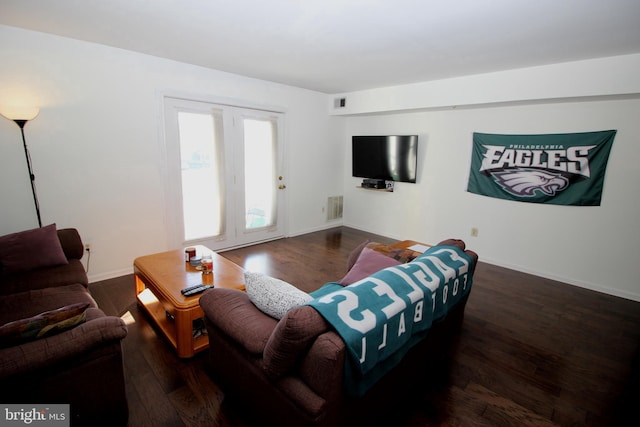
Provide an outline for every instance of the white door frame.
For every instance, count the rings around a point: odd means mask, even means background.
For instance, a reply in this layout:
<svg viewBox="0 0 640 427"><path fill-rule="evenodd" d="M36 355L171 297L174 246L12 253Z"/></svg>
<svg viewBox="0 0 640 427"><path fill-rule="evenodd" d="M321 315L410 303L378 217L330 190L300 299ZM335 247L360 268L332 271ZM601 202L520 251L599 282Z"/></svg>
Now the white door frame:
<svg viewBox="0 0 640 427"><path fill-rule="evenodd" d="M224 99L214 98L197 98L165 93L161 97L162 117L163 121L162 132L164 149L165 197L168 241L171 248L188 246L194 244L203 244L214 250L222 250L280 238L286 235L286 203L285 156L285 114L284 110ZM232 137L236 144L230 144L225 140L225 179L231 184L227 186L226 197L226 231L223 236L210 239L184 240L179 143L177 133L177 116L174 104L181 105L201 106L203 110L217 108L226 110L223 119L225 130L234 133ZM244 190L237 192L243 181L236 176L240 154L235 146L242 133L241 124L234 126L233 121L243 114L248 117L269 115L278 117L276 172L283 179L277 183L284 189L277 191L277 226L256 231L244 232L244 213L237 210L244 205ZM231 136L224 135L226 140Z"/></svg>

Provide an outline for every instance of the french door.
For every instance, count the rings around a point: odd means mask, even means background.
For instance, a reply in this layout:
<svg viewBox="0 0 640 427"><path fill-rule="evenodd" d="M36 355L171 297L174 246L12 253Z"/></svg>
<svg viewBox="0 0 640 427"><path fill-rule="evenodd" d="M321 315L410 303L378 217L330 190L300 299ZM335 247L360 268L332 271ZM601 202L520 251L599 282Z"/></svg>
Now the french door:
<svg viewBox="0 0 640 427"><path fill-rule="evenodd" d="M166 193L170 240L172 247L200 244L217 250L283 237L285 185L282 169L283 163L282 113L171 97L164 97L165 138L167 175Z"/></svg>

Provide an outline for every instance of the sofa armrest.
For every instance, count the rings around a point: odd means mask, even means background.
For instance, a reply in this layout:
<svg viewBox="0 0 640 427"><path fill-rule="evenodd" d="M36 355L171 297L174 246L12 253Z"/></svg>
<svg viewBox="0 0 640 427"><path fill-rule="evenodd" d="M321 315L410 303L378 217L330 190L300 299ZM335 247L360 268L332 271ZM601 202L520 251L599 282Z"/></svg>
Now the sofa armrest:
<svg viewBox="0 0 640 427"><path fill-rule="evenodd" d="M53 336L2 349L0 349L0 379L36 370L44 369L57 363L90 351L104 344L122 340L127 334L127 328L123 320L114 316L106 316L98 308L87 308L87 322L72 329Z"/></svg>
<svg viewBox="0 0 640 427"><path fill-rule="evenodd" d="M74 228L58 229L57 232L58 236L63 250L67 259L82 259L84 252L84 246L78 231Z"/></svg>
<svg viewBox="0 0 640 427"><path fill-rule="evenodd" d="M342 397L344 369L346 348L344 342L335 331L328 331L318 336L312 345L307 354L302 360L300 368L300 376L309 387L320 396L329 401L334 401Z"/></svg>
<svg viewBox="0 0 640 427"><path fill-rule="evenodd" d="M199 302L207 320L223 332L239 345L252 354L261 355L267 342L276 326L278 321L259 310L250 300L246 293L235 289L221 288L213 288L203 293Z"/></svg>

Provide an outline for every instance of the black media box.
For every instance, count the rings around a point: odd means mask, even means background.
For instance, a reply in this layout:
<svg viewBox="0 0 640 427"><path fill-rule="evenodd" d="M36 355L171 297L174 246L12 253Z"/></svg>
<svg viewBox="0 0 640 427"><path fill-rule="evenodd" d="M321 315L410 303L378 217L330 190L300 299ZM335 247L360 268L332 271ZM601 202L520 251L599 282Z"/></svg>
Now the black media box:
<svg viewBox="0 0 640 427"><path fill-rule="evenodd" d="M386 186L385 180L375 179L364 179L362 183L362 187L369 188L379 189L383 189L387 187Z"/></svg>

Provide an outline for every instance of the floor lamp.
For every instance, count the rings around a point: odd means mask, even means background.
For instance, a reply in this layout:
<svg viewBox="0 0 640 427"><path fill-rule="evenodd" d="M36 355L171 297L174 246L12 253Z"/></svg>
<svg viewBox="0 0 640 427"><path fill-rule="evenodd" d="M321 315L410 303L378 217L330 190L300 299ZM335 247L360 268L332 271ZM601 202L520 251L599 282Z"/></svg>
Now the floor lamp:
<svg viewBox="0 0 640 427"><path fill-rule="evenodd" d="M24 149L32 191L37 217L39 227L42 227L39 204L38 202L35 185L35 175L33 174L29 150L28 151L24 131L24 127L28 121L32 120L39 114L39 107L10 107L12 108L4 107L0 112L0 114L6 118L15 122L20 127Z"/></svg>

